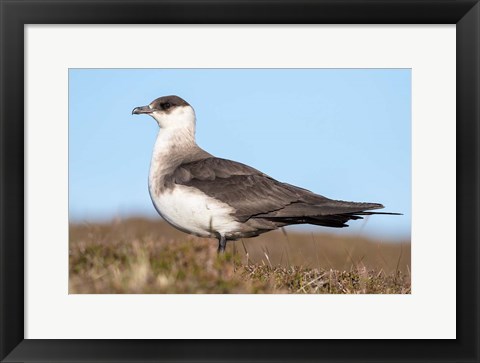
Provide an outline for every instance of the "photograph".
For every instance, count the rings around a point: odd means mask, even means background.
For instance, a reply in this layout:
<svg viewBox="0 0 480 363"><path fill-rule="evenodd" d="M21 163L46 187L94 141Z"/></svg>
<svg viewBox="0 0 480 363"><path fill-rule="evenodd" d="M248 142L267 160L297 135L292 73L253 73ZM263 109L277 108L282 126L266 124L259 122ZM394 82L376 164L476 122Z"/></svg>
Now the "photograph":
<svg viewBox="0 0 480 363"><path fill-rule="evenodd" d="M69 294L411 294L411 158L411 68L200 68L196 69L178 68L70 68L68 72Z"/></svg>

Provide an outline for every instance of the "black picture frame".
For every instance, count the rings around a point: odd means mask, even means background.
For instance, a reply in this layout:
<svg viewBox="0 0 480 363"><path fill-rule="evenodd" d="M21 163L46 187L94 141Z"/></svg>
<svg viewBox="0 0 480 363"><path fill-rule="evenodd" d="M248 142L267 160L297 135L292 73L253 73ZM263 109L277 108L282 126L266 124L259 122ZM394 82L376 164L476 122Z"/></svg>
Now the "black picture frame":
<svg viewBox="0 0 480 363"><path fill-rule="evenodd" d="M479 210L480 40L480 5L477 0L348 0L334 1L330 0L230 1L200 0L196 1L114 0L61 0L39 1L0 0L1 38L0 140L1 144L0 175L0 241L1 255L0 332L0 358L5 362L48 362L99 361L106 362L195 361L270 362L274 361L383 362L427 362L479 362ZM24 178L29 176L24 175L24 24L155 24L159 23L227 24L456 24L457 96L457 208L456 212L457 238L457 340L181 340L24 340ZM434 211L440 214L439 219L453 219L454 211ZM438 323L442 324L442 317L438 316Z"/></svg>

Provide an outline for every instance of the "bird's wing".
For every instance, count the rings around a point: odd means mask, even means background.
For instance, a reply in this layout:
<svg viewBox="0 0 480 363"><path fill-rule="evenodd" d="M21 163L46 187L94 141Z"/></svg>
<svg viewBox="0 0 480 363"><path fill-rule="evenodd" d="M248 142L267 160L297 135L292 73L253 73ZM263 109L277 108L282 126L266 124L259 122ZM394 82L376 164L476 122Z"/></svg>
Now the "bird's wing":
<svg viewBox="0 0 480 363"><path fill-rule="evenodd" d="M229 160L212 157L180 165L172 175L174 183L197 188L209 196L222 201L234 208L236 218L240 221L245 221L255 216L268 217L279 217L305 215L329 215L337 213L347 213L356 212L361 210L378 208L383 206L375 204L345 202L332 200L304 189L280 182L253 168L243 164Z"/></svg>

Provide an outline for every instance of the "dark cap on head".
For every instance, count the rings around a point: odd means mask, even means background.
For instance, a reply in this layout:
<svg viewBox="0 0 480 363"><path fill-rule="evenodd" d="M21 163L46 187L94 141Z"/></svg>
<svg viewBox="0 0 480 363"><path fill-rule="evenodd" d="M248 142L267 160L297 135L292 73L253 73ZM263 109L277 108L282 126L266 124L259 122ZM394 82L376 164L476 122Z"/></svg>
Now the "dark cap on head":
<svg viewBox="0 0 480 363"><path fill-rule="evenodd" d="M189 106L189 105L186 101L179 97L175 95L171 95L169 96L164 96L156 99L150 103L151 107L154 108L159 108L168 103L173 107L176 106Z"/></svg>

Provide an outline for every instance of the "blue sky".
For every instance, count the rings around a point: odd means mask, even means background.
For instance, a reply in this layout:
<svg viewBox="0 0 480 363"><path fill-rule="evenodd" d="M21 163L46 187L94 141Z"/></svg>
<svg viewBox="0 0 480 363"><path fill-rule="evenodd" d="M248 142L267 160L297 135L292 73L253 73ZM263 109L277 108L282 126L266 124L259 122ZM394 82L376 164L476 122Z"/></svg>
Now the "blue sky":
<svg viewBox="0 0 480 363"><path fill-rule="evenodd" d="M352 221L349 228L343 229L338 233L353 233L392 239L409 238L411 222L411 71L407 69L69 69L69 210L71 222L92 221L139 215L158 218L148 195L147 181L150 158L158 127L151 117L130 115L134 107L147 104L159 96L175 94L183 98L194 107L197 117L197 143L214 155L248 164L279 180L303 187L330 198L352 201L377 202L385 205L385 211L400 212L404 216L372 216L366 221ZM307 230L322 231L323 227L312 227Z"/></svg>

